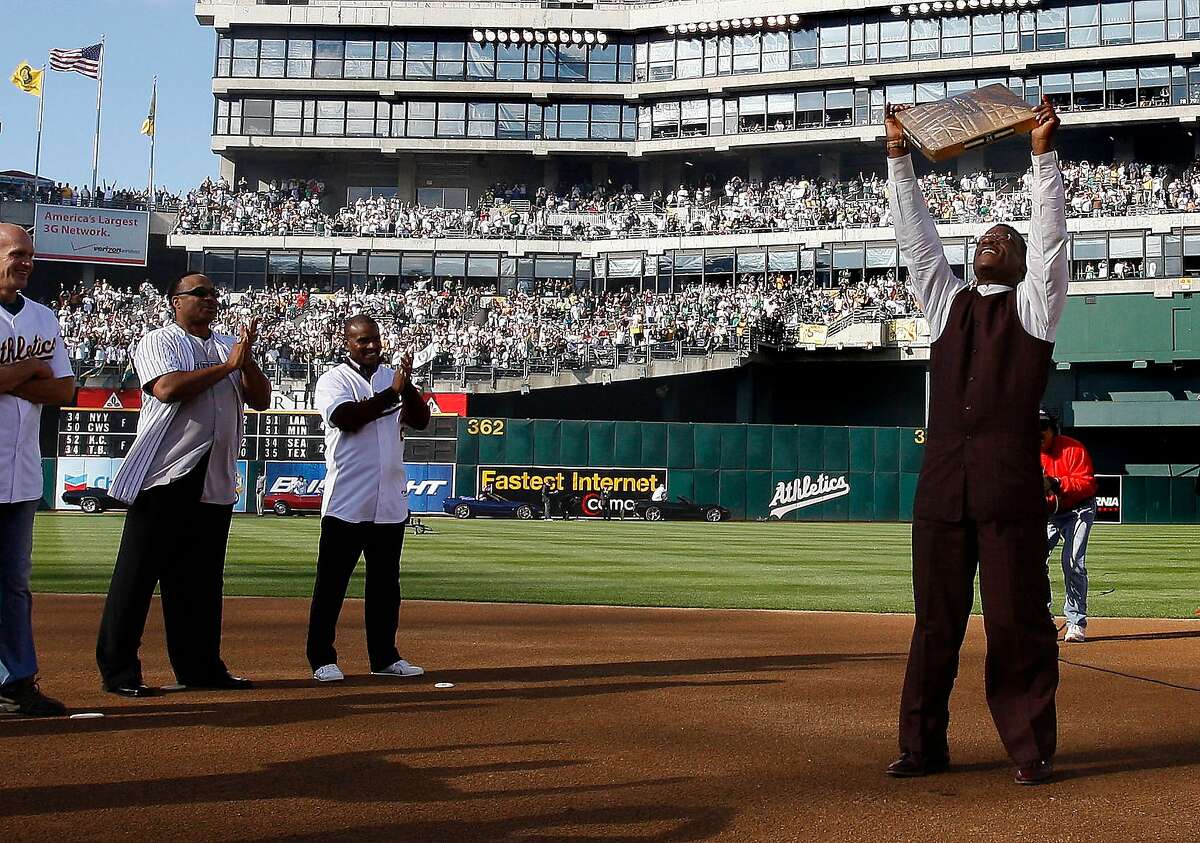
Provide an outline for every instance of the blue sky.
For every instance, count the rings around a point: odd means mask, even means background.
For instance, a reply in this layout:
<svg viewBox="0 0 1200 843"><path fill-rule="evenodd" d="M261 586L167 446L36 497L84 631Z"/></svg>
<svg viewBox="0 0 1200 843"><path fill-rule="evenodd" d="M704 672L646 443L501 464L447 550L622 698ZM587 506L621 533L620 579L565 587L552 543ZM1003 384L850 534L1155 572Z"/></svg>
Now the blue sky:
<svg viewBox="0 0 1200 843"><path fill-rule="evenodd" d="M215 30L198 25L188 0L0 0L0 18L5 22L0 47L0 122L0 169L33 170L38 99L18 90L8 79L22 59L37 67L47 62L49 49L89 46L107 35L99 178L125 187L146 187L149 139L138 132L148 109L153 75L158 75L157 139L155 150L155 183L174 191L184 191L218 172L217 159L209 149L212 112L211 78L215 48ZM90 182L95 118L96 82L80 74L48 71L40 174L78 186Z"/></svg>

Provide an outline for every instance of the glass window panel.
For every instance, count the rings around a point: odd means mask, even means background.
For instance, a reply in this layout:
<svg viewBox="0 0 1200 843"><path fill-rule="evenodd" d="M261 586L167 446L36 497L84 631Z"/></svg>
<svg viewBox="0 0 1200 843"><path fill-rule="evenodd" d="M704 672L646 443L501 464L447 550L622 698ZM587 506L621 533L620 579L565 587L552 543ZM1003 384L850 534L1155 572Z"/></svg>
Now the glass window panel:
<svg viewBox="0 0 1200 843"><path fill-rule="evenodd" d="M1142 258L1144 247L1144 235L1140 233L1133 234L1125 233L1114 233L1110 236L1108 253L1110 258Z"/></svg>
<svg viewBox="0 0 1200 843"><path fill-rule="evenodd" d="M782 272L796 271L798 267L798 254L796 249L790 249L788 250L772 250L768 252L768 270Z"/></svg>
<svg viewBox="0 0 1200 843"><path fill-rule="evenodd" d="M269 39L261 41L260 54L262 58L285 58L287 50L287 41L280 39Z"/></svg>
<svg viewBox="0 0 1200 843"><path fill-rule="evenodd" d="M340 40L317 40L315 43L315 53L317 58L324 58L328 59L335 58L339 59L343 57L344 46L344 42Z"/></svg>
<svg viewBox="0 0 1200 843"><path fill-rule="evenodd" d="M258 54L258 41L255 39L234 39L233 54L234 58L257 58Z"/></svg>

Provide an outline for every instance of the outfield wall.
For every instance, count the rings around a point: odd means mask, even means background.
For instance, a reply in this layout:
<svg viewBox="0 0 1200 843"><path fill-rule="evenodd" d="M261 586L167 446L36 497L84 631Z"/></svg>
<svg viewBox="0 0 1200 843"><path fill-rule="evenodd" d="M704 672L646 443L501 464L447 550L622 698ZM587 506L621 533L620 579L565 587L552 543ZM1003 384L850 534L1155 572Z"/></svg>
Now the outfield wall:
<svg viewBox="0 0 1200 843"><path fill-rule="evenodd" d="M649 498L648 489L665 480L669 496L725 506L734 520L777 518L801 521L909 521L925 437L924 428L815 426L440 417L430 431L408 435L405 453L413 468L410 486L415 511L439 512L445 496L477 494L481 473L498 480L497 493L512 493L499 485L526 485L517 496L537 502L549 476L582 498L598 494L602 484L624 485L623 504L630 513L632 500ZM1125 523L1200 523L1200 504L1193 477L1123 475L1105 482L1106 514ZM324 478L319 446L323 441L318 417L297 436L248 437L243 456L243 488L252 490L258 477L267 474L274 492L283 480ZM66 482L107 487L115 458L64 454L44 460L45 506L58 509ZM118 434L58 434L60 444L100 448L121 448L120 437L132 438L132 427ZM583 502L584 514L599 514L594 499ZM312 413L285 413L290 422ZM255 503L251 494L244 507L253 512ZM93 464L107 464L92 478ZM105 432L117 429L100 417ZM94 415L120 411L89 411Z"/></svg>
<svg viewBox="0 0 1200 843"><path fill-rule="evenodd" d="M924 428L665 423L471 418L459 420L455 490L458 495L475 495L481 468L529 469L566 468L622 468L665 471L668 494L728 507L734 520L768 518L774 512L784 520L823 521L911 521L913 496L922 458L925 433ZM1124 476L1110 484L1117 488L1119 519L1125 523L1200 523L1200 509L1193 478Z"/></svg>

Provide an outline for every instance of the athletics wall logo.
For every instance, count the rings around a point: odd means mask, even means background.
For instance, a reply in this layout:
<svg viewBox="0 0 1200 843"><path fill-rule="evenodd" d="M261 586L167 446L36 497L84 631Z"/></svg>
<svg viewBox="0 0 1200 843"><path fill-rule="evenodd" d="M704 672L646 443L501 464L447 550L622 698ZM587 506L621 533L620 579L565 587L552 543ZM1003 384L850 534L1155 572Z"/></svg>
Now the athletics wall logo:
<svg viewBox="0 0 1200 843"><path fill-rule="evenodd" d="M831 500L849 494L850 486L844 475L832 477L823 473L818 475L815 481L809 474L787 483L783 482L777 483L774 495L769 506L771 519L782 519L784 515L796 510Z"/></svg>

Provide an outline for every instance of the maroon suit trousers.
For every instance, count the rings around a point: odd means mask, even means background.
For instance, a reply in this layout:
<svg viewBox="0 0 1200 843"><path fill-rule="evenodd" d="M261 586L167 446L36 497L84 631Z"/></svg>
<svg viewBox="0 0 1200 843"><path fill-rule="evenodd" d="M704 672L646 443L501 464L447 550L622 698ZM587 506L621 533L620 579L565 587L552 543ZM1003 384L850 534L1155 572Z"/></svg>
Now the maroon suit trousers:
<svg viewBox="0 0 1200 843"><path fill-rule="evenodd" d="M947 757L948 702L958 670L959 652L973 603L975 574L978 567L987 645L985 684L987 701L999 735L1010 757L1020 766L1053 757L1056 746L1057 633L1049 611L1050 587L1045 561L1045 520L1040 517L1006 521L941 521L918 519L913 524L913 581L916 618L901 701L899 734L901 750L930 758Z"/></svg>

